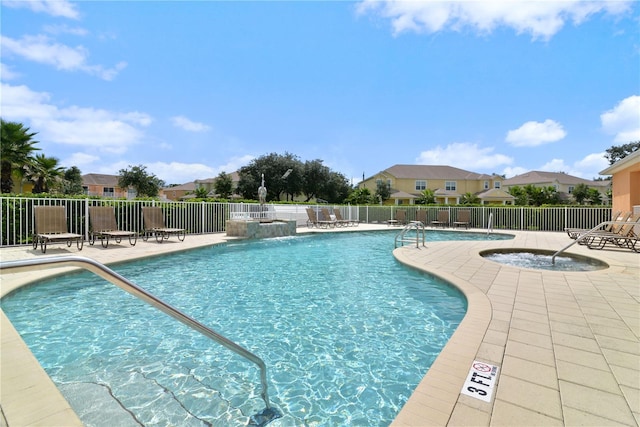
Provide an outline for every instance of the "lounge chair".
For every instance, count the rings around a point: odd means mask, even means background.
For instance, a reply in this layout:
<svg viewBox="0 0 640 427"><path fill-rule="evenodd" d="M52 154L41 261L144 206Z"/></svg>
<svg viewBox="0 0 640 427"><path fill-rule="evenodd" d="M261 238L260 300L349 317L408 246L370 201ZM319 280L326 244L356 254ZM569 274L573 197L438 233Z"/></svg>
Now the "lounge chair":
<svg viewBox="0 0 640 427"><path fill-rule="evenodd" d="M90 246L95 243L96 238L100 239L103 247L107 248L109 243L109 239L113 238L116 243L120 243L123 238L127 237L131 246L135 246L137 239L137 233L132 231L119 230L116 220L114 207L105 206L89 207L89 214L91 230L89 240Z"/></svg>
<svg viewBox="0 0 640 427"><path fill-rule="evenodd" d="M78 250L82 250L83 246L83 237L81 234L69 233L68 231L66 214L64 206L34 206L35 231L33 238L33 248L36 249L39 243L42 253L46 253L47 244L60 243L66 243L69 248L75 240Z"/></svg>
<svg viewBox="0 0 640 427"><path fill-rule="evenodd" d="M337 225L335 221L318 220L316 212L313 208L307 208L306 211L308 216L307 225L310 228L315 226L317 228L326 228Z"/></svg>
<svg viewBox="0 0 640 427"><path fill-rule="evenodd" d="M419 221L425 226L427 225L427 211L421 209L416 212L416 220Z"/></svg>
<svg viewBox="0 0 640 427"><path fill-rule="evenodd" d="M450 220L449 211L447 210L439 210L437 214L437 219L432 221L431 220L431 225L435 227L438 226L445 227L449 225Z"/></svg>
<svg viewBox="0 0 640 427"><path fill-rule="evenodd" d="M340 222L347 225L348 226L357 226L359 225L359 221L355 220L345 220L342 216L340 210L336 208L334 208L334 214L336 218L336 221Z"/></svg>
<svg viewBox="0 0 640 427"><path fill-rule="evenodd" d="M154 235L157 242L161 243L172 235L176 235L179 241L184 241L186 234L186 230L181 228L174 228L166 227L162 211L160 207L142 207L144 225L143 240L147 240L150 235Z"/></svg>
<svg viewBox="0 0 640 427"><path fill-rule="evenodd" d="M576 239L585 234L589 235L582 239L578 242L581 245L588 245L595 239L598 234L603 234L607 235L614 234L619 234L626 223L630 220L632 216L632 212L627 212L621 216L616 219L613 219L614 222L606 226L605 228L597 230L584 230L576 235Z"/></svg>
<svg viewBox="0 0 640 427"><path fill-rule="evenodd" d="M573 228L564 228L570 238L575 240L582 234L583 234L591 230L590 229L578 228ZM617 211L612 215L611 220L613 221L617 221L623 211ZM611 223L606 225L601 229L604 231L611 232L614 225L615 224ZM624 218L625 222L632 213L628 213Z"/></svg>
<svg viewBox="0 0 640 427"><path fill-rule="evenodd" d="M348 226L348 221L344 221L338 220L335 214L331 214L328 208L321 208L320 212L324 221L326 221L333 222L335 226L339 227Z"/></svg>
<svg viewBox="0 0 640 427"><path fill-rule="evenodd" d="M402 225L406 224L406 210L404 210L398 209L400 210L396 210L395 217L395 219L389 220L387 222L389 226L394 225Z"/></svg>
<svg viewBox="0 0 640 427"><path fill-rule="evenodd" d="M640 214L635 214L619 227L615 232L595 231L589 234L585 239L587 241L586 245L591 249L602 249L608 244L612 244L619 247L627 247L637 252L636 247L638 239L638 235L636 233L636 227L640 227Z"/></svg>
<svg viewBox="0 0 640 427"><path fill-rule="evenodd" d="M453 222L453 226L458 227L464 226L467 230L469 227L471 216L471 211L469 210L461 210L457 212L457 216L456 221Z"/></svg>

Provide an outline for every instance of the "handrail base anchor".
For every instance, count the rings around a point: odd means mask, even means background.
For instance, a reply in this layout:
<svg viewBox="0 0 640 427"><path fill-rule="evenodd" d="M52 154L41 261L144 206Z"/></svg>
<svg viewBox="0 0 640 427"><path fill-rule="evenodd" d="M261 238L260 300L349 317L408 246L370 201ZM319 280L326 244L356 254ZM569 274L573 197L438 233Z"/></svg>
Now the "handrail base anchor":
<svg viewBox="0 0 640 427"><path fill-rule="evenodd" d="M272 407L268 407L262 411L257 414L251 416L248 425L249 426L254 427L252 426L260 427L264 426L274 420L282 417L282 413L277 409Z"/></svg>

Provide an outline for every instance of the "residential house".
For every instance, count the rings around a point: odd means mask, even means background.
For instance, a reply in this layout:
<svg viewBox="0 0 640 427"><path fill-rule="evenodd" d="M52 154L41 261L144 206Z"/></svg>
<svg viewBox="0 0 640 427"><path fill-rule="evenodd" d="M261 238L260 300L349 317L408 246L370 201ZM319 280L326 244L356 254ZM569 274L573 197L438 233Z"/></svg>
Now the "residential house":
<svg viewBox="0 0 640 427"><path fill-rule="evenodd" d="M196 181L187 183L175 186L163 188L162 192L165 198L171 200L177 201L183 199L196 190Z"/></svg>
<svg viewBox="0 0 640 427"><path fill-rule="evenodd" d="M618 211L640 213L640 150L637 150L621 159L609 167L600 172L601 175L612 175L612 211Z"/></svg>
<svg viewBox="0 0 640 427"><path fill-rule="evenodd" d="M85 194L91 196L98 196L110 198L125 198L130 199L135 198L136 194L135 190L131 188L125 189L118 187L118 175L112 175L89 173L89 174L82 175L82 184Z"/></svg>
<svg viewBox="0 0 640 427"><path fill-rule="evenodd" d="M436 203L443 204L459 204L463 195L469 193L476 195L480 199L482 204L513 204L514 197L501 189L504 178L498 175L481 174L445 165L395 165L364 180L359 184L359 188L368 188L374 195L380 183L387 185L391 194L389 201L396 205L414 204L424 191L429 189L434 191Z"/></svg>
<svg viewBox="0 0 640 427"><path fill-rule="evenodd" d="M215 183L217 178L209 178L201 180L195 180L195 188L204 188L208 190L208 197L217 197L217 194L215 192ZM237 171L229 174L232 180L232 190L234 193L236 188L237 189L240 178L239 174Z"/></svg>
<svg viewBox="0 0 640 427"><path fill-rule="evenodd" d="M554 187L561 200L568 202L574 201L571 195L576 186L580 184L584 184L588 187L597 189L601 194L604 204L608 201L607 193L609 186L609 181L597 181L589 180L577 177L561 172L532 171L504 180L503 185L503 189L507 191L511 188L516 186L523 187L528 185L532 185L538 187Z"/></svg>

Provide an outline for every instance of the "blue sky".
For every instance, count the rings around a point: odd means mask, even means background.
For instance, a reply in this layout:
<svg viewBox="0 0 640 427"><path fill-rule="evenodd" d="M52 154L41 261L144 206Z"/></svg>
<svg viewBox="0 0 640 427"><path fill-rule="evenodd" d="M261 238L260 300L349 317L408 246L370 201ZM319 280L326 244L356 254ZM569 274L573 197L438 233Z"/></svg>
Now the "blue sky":
<svg viewBox="0 0 640 427"><path fill-rule="evenodd" d="M21 122L33 130L45 155L57 157L63 166L78 166L83 173L117 174L120 169L140 164L170 185L232 172L265 154L290 152L304 161L317 159L356 182L396 164L444 164L480 173L499 173L509 177L531 170L561 171L590 180L609 164L603 156L606 148L640 140L640 4L636 1L419 1L407 2L385 1L255 1L23 1L1 0L1 114L3 119Z"/></svg>

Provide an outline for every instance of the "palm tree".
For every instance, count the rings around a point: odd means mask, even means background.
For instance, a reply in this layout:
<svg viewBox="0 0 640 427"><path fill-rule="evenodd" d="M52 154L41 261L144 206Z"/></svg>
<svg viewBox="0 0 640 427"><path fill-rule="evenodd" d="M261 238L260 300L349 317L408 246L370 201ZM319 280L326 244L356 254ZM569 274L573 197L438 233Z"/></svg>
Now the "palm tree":
<svg viewBox="0 0 640 427"><path fill-rule="evenodd" d="M64 174L64 168L59 165L59 159L52 157L46 157L44 154L36 155L31 163L25 166L25 176L34 183L33 193L48 193L60 183Z"/></svg>
<svg viewBox="0 0 640 427"><path fill-rule="evenodd" d="M21 123L9 122L0 119L0 132L1 136L0 147L0 172L1 176L0 181L0 191L3 193L11 193L13 188L13 178L15 172L21 178L24 166L32 161L32 152L40 149L33 146L38 142L32 139L37 133L29 133L29 128L25 128Z"/></svg>

